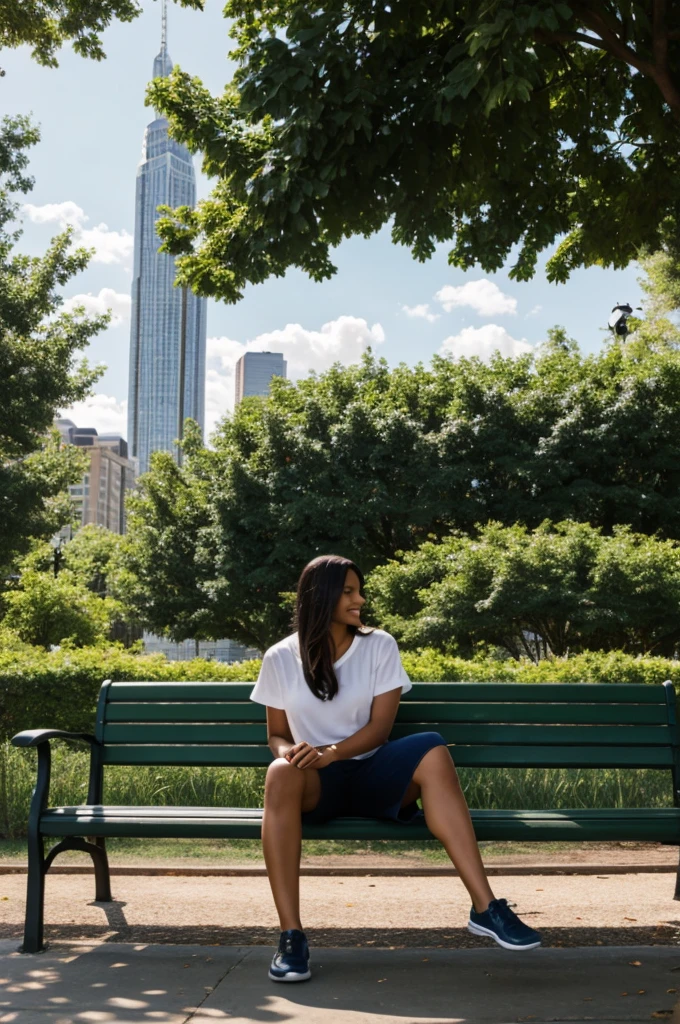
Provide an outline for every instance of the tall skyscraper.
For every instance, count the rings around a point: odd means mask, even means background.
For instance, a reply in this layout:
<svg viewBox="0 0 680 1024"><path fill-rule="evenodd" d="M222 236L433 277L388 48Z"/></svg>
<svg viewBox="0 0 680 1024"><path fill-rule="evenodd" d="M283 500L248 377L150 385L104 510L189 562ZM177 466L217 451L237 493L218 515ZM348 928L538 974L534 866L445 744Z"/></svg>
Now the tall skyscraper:
<svg viewBox="0 0 680 1024"><path fill-rule="evenodd" d="M140 473L148 470L151 452L158 450L175 451L174 440L182 436L184 419L190 417L204 427L206 323L206 301L196 296L188 289L174 286L175 260L172 255L157 252L160 242L155 229L158 205L193 206L196 200L195 176L191 156L187 149L169 137L167 119L158 116L146 127L141 161L137 172L129 377L128 436L132 457L137 459ZM164 77L170 74L172 64L167 49L167 0L163 0L161 49L154 62L153 77Z"/></svg>
<svg viewBox="0 0 680 1024"><path fill-rule="evenodd" d="M245 397L254 395L265 396L269 394L271 378L275 376L287 377L287 363L281 353L267 352L247 352L238 360L235 370L235 402L236 406Z"/></svg>

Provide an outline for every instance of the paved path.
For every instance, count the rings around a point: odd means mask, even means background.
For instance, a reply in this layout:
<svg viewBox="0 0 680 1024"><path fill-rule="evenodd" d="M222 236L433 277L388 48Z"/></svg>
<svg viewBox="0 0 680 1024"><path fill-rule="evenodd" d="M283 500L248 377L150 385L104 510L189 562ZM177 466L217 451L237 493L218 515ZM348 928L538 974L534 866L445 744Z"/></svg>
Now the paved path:
<svg viewBox="0 0 680 1024"><path fill-rule="evenodd" d="M298 985L276 985L266 980L269 950L252 947L151 946L113 943L53 946L46 954L25 957L14 952L14 941L0 941L0 963L3 974L0 995L0 1023L5 1024L244 1024L514 1024L518 1022L638 1022L656 1020L680 1022L680 948L542 949L518 955L495 948L472 950L375 950L325 949L316 951L312 981Z"/></svg>
<svg viewBox="0 0 680 1024"><path fill-rule="evenodd" d="M48 939L244 945L271 944L279 935L267 878L155 877L114 876L112 904L95 904L93 876L48 876L46 887L46 934ZM462 883L456 878L325 877L302 879L303 920L315 946L484 948L489 943L468 934L465 927L470 902ZM672 874L497 877L491 879L495 893L516 903L519 915L543 932L545 945L597 946L675 944L680 934L680 903L673 901L675 878ZM24 911L25 875L0 876L0 937L21 936Z"/></svg>

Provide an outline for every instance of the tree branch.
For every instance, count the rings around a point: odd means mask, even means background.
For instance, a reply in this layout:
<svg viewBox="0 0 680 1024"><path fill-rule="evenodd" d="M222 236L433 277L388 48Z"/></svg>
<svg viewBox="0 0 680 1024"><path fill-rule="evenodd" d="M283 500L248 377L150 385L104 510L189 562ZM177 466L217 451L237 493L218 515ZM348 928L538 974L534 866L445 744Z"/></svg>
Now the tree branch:
<svg viewBox="0 0 680 1024"><path fill-rule="evenodd" d="M667 5L666 0L654 0L653 4L652 45L652 49L657 67L667 68L668 45L667 24Z"/></svg>
<svg viewBox="0 0 680 1024"><path fill-rule="evenodd" d="M680 38L680 30L669 31L667 23L667 0L653 0L652 52L654 56L654 62L646 61L613 30L603 15L593 9L590 4L572 0L572 8L576 17L594 36L576 31L539 32L536 37L539 42L579 42L600 48L614 57L625 62L655 83L676 119L680 121L680 90L668 67L668 44L670 39Z"/></svg>
<svg viewBox="0 0 680 1024"><path fill-rule="evenodd" d="M636 52L621 39L609 26L604 18L588 6L581 3L573 3L572 6L575 13L585 26L600 37L600 43L603 49L632 66L648 77L653 77L653 65L641 59Z"/></svg>

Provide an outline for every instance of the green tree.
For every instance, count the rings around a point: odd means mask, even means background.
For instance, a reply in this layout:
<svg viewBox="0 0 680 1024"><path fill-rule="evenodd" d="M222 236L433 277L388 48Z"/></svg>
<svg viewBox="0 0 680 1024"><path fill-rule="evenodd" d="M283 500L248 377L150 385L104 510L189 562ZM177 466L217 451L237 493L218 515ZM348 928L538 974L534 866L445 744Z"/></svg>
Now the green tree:
<svg viewBox="0 0 680 1024"><path fill-rule="evenodd" d="M27 567L22 573L19 586L3 596L5 611L3 625L13 631L24 642L48 649L66 642L79 647L92 645L106 640L117 609L116 603L107 598L101 599L84 586L66 569L57 575Z"/></svg>
<svg viewBox="0 0 680 1024"><path fill-rule="evenodd" d="M71 572L77 581L95 594L102 597L111 596L115 597L118 591L117 579L121 571L122 549L124 545L124 537L99 525L89 524L78 529L73 538L63 548L63 568Z"/></svg>
<svg viewBox="0 0 680 1024"><path fill-rule="evenodd" d="M192 421L187 419L181 445L183 465L179 466L169 452L156 452L151 456L151 470L139 479L139 488L127 498L128 532L122 543L116 580L116 593L122 603L125 615L160 634L165 634L178 641L189 638L202 639L231 635L223 631L213 592L214 568L211 558L211 526L206 493L207 466L213 462L213 454L202 447L200 428Z"/></svg>
<svg viewBox="0 0 680 1024"><path fill-rule="evenodd" d="M655 252L663 241L677 242L680 96L680 11L662 0L494 0L481 4L472 0L401 0L381 6L367 0L328 0L320 7L293 0L229 0L224 13L233 20L238 70L222 96L213 97L199 80L176 68L170 78L152 82L148 101L169 117L174 135L204 157L205 171L217 180L212 195L197 206L169 212L159 229L169 251L180 254L178 279L201 293L237 302L245 286L298 266L317 281L335 273L330 251L347 236L372 234L389 224L394 242L407 246L418 261L430 258L438 244L453 240L448 262L460 268L500 269L512 254L512 277L531 279L540 253L560 240L548 263L548 279L563 282L575 266L625 266L645 247Z"/></svg>
<svg viewBox="0 0 680 1024"><path fill-rule="evenodd" d="M680 352L671 345L609 344L599 355L583 357L575 343L558 330L536 355L491 361L435 359L430 367L389 367L369 355L358 365L339 367L298 382L276 381L269 399L245 399L213 436L213 450L204 449L194 427L181 468L167 455L158 455L130 505L128 548L129 599L139 619L156 630L169 629L175 638L229 636L261 649L281 636L290 624L290 595L302 566L317 553L335 551L352 557L367 571L456 530L471 536L487 521L536 529L544 519L586 521L610 535L618 524L631 524L635 531L678 538L680 441ZM563 641L542 628L553 650L561 649Z"/></svg>
<svg viewBox="0 0 680 1024"><path fill-rule="evenodd" d="M70 42L75 52L81 56L98 60L105 58L100 35L114 19L129 23L142 13L142 5L134 0L5 0L0 6L0 48L14 48L24 45L32 46L32 57L41 65L54 67L58 65L56 54L63 45ZM182 6L203 9L205 0L179 0Z"/></svg>
<svg viewBox="0 0 680 1024"><path fill-rule="evenodd" d="M0 124L0 410L0 508L3 514L0 535L0 573L5 573L13 559L29 549L32 538L48 537L71 518L72 510L65 487L83 475L84 455L72 446L62 446L56 433L49 435L55 414L61 408L85 397L102 372L75 358L108 323L109 316L88 317L81 307L68 314L58 311L62 301L58 289L86 266L90 255L85 249L73 249L70 229L55 237L44 256L27 256L14 251L22 232L15 227L18 206L14 195L27 192L33 185L25 173L28 160L26 150L38 141L38 132L25 117L5 118Z"/></svg>
<svg viewBox="0 0 680 1024"><path fill-rule="evenodd" d="M507 527L492 522L480 528L475 538L455 534L438 544L429 543L372 572L368 582L373 614L409 648L427 647L468 656L479 650L499 648L514 658L529 657L536 662L550 654L561 656L592 650L621 650L635 654L675 655L680 639L680 544L633 533L628 527L617 527L610 537L584 523L546 521L533 531L518 525Z"/></svg>

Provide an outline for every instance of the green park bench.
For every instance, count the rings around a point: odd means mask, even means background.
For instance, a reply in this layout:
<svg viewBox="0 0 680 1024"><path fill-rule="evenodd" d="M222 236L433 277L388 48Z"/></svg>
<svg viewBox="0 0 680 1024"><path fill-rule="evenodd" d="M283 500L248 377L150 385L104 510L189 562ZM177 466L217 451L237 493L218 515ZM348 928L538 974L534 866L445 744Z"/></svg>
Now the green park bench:
<svg viewBox="0 0 680 1024"><path fill-rule="evenodd" d="M183 838L259 838L263 811L257 808L108 806L104 802L104 769L110 766L266 766L272 758L266 743L265 708L249 701L252 683L178 683L104 682L99 696L94 735L43 729L20 732L12 739L15 746L38 748L37 782L29 811L27 907L23 952L34 953L43 950L44 879L56 855L68 849L88 852L94 861L96 901L112 900L105 843L107 837ZM680 846L680 753L675 694L670 681L660 685L598 684L416 683L400 704L392 739L420 731L440 731L459 767L653 768L671 771L675 806L666 808L545 810L474 810L471 814L479 841L653 841ZM87 805L49 807L51 739L81 740L91 745L91 764ZM411 826L365 818L339 818L323 825L305 825L305 838L414 840L433 838L424 824ZM44 840L54 838L59 841L45 855ZM680 869L674 897L680 900Z"/></svg>

